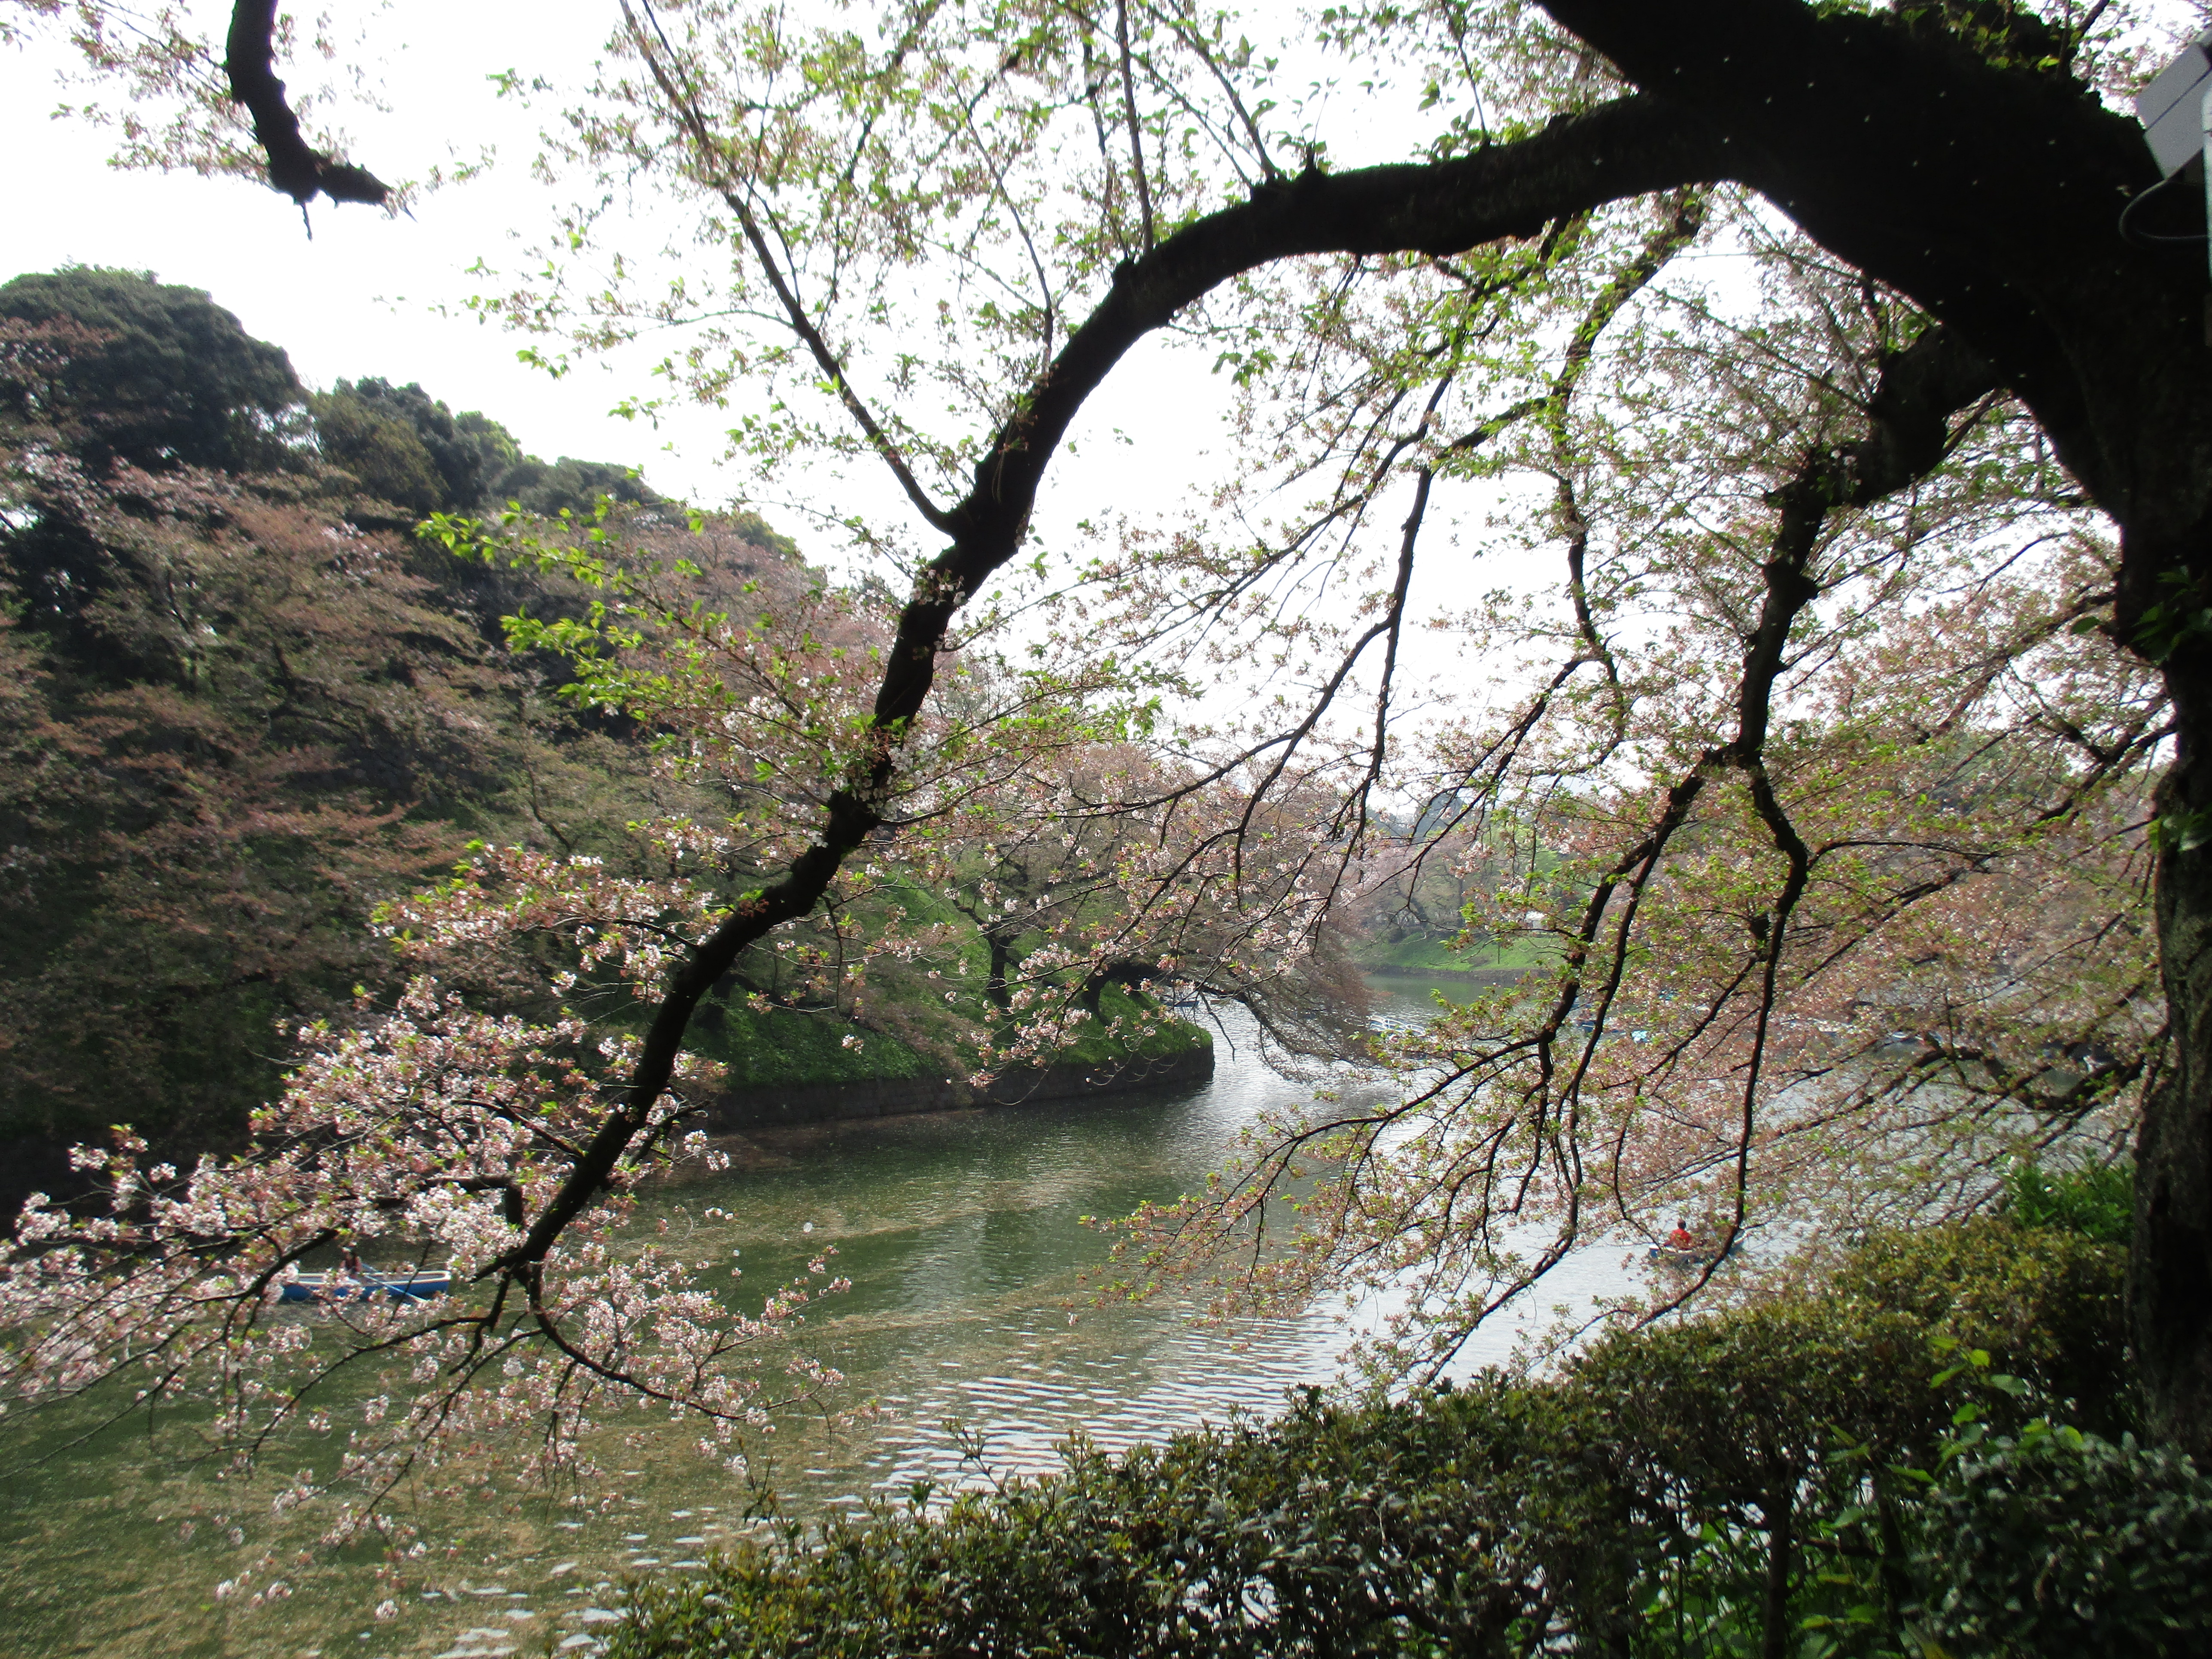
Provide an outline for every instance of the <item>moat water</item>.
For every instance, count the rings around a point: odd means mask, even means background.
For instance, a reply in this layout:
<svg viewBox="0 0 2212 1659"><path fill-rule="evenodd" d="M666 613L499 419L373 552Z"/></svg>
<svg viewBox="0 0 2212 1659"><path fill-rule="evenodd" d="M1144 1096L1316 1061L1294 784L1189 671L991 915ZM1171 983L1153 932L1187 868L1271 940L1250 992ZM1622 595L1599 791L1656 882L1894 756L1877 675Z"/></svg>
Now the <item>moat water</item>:
<svg viewBox="0 0 2212 1659"><path fill-rule="evenodd" d="M971 1451L995 1474L1048 1472L1072 1433L1114 1449L1208 1422L1279 1411L1287 1389L1334 1382L1354 1314L1338 1302L1232 1329L1198 1323L1174 1300L1095 1307L1089 1282L1109 1242L1085 1222L1195 1188L1262 1111L1303 1104L1310 1091L1261 1064L1247 1030L1231 1018L1217 1037L1217 1072L1209 1084L1085 1101L788 1128L752 1137L727 1175L666 1188L653 1201L705 1258L741 1251L748 1283L765 1290L827 1243L852 1290L819 1304L807 1325L811 1346L848 1379L838 1404L874 1409L841 1424L787 1424L758 1461L789 1513L817 1516L928 1480L940 1490L981 1477ZM659 1420L609 1447L608 1505L593 1514L534 1499L477 1498L466 1516L425 1515L430 1532L460 1542L379 1586L373 1552L349 1561L293 1559L286 1598L254 1609L213 1588L274 1543L289 1553L305 1541L220 1476L115 1430L70 1449L49 1430L36 1463L9 1445L0 1511L0 1651L15 1655L474 1656L592 1650L629 1572L691 1571L748 1528L746 1485L692 1450L695 1431ZM1625 1286L1619 1252L1569 1261L1532 1316ZM1374 986L1382 1019L1418 1021L1434 1008L1428 987L1387 980ZM1461 1365L1504 1361L1520 1333L1511 1323L1483 1332ZM382 1622L369 1614L389 1595L399 1611Z"/></svg>

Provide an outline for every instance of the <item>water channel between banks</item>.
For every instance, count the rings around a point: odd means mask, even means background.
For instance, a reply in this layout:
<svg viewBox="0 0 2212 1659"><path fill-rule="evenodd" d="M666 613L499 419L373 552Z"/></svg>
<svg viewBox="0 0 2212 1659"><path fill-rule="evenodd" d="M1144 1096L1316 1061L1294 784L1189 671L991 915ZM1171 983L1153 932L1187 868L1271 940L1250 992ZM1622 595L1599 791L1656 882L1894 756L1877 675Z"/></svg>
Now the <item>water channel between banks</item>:
<svg viewBox="0 0 2212 1659"><path fill-rule="evenodd" d="M1334 1379L1346 1314L1334 1304L1231 1333L1193 1324L1177 1304L1090 1308L1082 1273L1104 1257L1106 1240L1080 1223L1195 1188L1259 1112L1303 1103L1308 1090L1269 1072L1233 1019L1217 1037L1215 1076L1207 1083L1082 1100L763 1130L748 1137L727 1175L669 1186L653 1198L690 1255L741 1261L757 1295L827 1243L854 1286L811 1316L811 1341L849 1380L844 1403L878 1402L878 1414L830 1431L799 1424L774 1437L773 1485L793 1513L819 1514L927 1479L943 1487L970 1478L948 1421L980 1436L994 1472L1045 1472L1056 1465L1055 1444L1077 1431L1112 1449L1209 1421L1279 1410L1285 1389ZM0 1651L24 1655L481 1656L562 1646L587 1653L624 1571L690 1570L744 1528L744 1485L692 1450L695 1431L652 1418L606 1448L612 1503L599 1515L494 1495L472 1500L459 1553L407 1571L394 1618L377 1623L372 1559L295 1570L289 1598L254 1611L211 1599L212 1586L271 1541L265 1502L225 1506L211 1471L184 1472L146 1457L143 1437L115 1437L9 1474L0 1503ZM1531 1316L1625 1285L1618 1250L1570 1260ZM1394 979L1373 985L1382 1018L1417 1020L1433 1008L1428 987ZM1485 1332L1467 1366L1504 1359L1517 1334L1511 1327ZM452 1536L453 1517L430 1516L433 1530ZM233 1546L218 1512L248 1534Z"/></svg>

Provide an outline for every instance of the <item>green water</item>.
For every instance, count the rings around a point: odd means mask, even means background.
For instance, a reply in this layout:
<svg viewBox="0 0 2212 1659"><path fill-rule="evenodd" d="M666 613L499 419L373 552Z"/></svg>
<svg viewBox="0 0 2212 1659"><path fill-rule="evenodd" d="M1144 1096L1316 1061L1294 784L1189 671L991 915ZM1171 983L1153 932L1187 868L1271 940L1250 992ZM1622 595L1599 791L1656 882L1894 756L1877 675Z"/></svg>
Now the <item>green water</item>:
<svg viewBox="0 0 2212 1659"><path fill-rule="evenodd" d="M760 1448L778 1496L795 1514L817 1513L926 1478L943 1486L982 1478L945 1425L963 1420L996 1473L1049 1469L1056 1442L1078 1431L1111 1448L1231 1414L1273 1411L1288 1387L1332 1379L1346 1316L1336 1306L1232 1332L1192 1325L1176 1304L1091 1308L1083 1277L1107 1245L1080 1218L1116 1215L1195 1187L1261 1109L1303 1102L1307 1091L1256 1063L1248 1031L1230 1022L1217 1045L1218 1075L1206 1085L1081 1102L812 1127L763 1133L736 1147L737 1168L660 1190L651 1204L705 1260L741 1250L750 1285L775 1284L825 1243L854 1286L810 1318L806 1340L849 1379L841 1406L875 1402L875 1413L836 1427L789 1422ZM653 1417L600 1446L612 1477L600 1515L493 1495L424 1517L459 1550L407 1565L396 1584L377 1584L374 1553L289 1564L289 1598L257 1610L213 1599L213 1586L273 1543L295 1548L313 1528L286 1532L215 1470L149 1451L143 1430L107 1431L87 1446L27 1464L25 1428L12 1429L0 1504L0 1652L10 1655L486 1655L546 1649L587 1653L625 1572L687 1570L747 1528L745 1485L690 1449L696 1432ZM1384 1018L1419 1019L1430 1006L1425 988L1392 980L1376 986ZM402 1611L380 1625L368 1613L388 1594ZM728 1223L700 1222L708 1206L732 1212Z"/></svg>

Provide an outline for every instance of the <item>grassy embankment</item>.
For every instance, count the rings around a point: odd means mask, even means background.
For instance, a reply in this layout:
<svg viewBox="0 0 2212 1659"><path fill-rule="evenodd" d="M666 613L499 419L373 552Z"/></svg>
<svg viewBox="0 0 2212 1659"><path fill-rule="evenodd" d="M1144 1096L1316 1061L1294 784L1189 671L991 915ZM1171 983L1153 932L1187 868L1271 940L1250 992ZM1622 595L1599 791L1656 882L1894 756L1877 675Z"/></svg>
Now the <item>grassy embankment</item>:
<svg viewBox="0 0 2212 1659"><path fill-rule="evenodd" d="M1378 935L1362 939L1352 948L1352 955L1363 971L1371 974L1403 976L1492 975L1525 972L1543 965L1550 953L1532 940L1516 940L1504 945L1484 939L1462 950L1450 939L1412 933L1392 941Z"/></svg>
<svg viewBox="0 0 2212 1659"><path fill-rule="evenodd" d="M727 1089L733 1094L761 1090L842 1084L934 1080L952 1074L955 1065L972 1071L978 1059L972 1044L956 1038L933 1054L881 1025L863 1024L830 1013L779 1009L763 1013L737 1002L724 1008L719 1023L702 1022L695 1027L693 1047L727 1068ZM1168 1059L1211 1048L1211 1033L1184 1020L1146 1029L1133 1041L1108 1035L1103 1025L1092 1025L1059 1056L1061 1064L1095 1067L1121 1064L1135 1059ZM1144 1011L1137 996L1111 987L1100 998L1106 1020ZM848 1034L862 1037L858 1048L844 1045Z"/></svg>
<svg viewBox="0 0 2212 1659"><path fill-rule="evenodd" d="M879 962L869 969L859 1018L830 1007L756 1010L742 994L703 1005L690 1032L693 1048L726 1067L726 1090L732 1095L824 1086L908 1083L937 1089L950 1082L964 1098L964 1080L983 1060L975 1036L988 1028L990 1008L982 990L991 968L988 948L979 935L969 934L934 980L910 965ZM1085 1024L1054 1064L1094 1070L1117 1069L1133 1061L1167 1061L1210 1050L1211 1033L1185 1020L1156 1024L1157 1003L1119 985L1108 985L1096 1002L1097 1018ZM903 913L923 924L964 921L935 895L909 888L897 895ZM748 961L750 983L799 1000L779 978L782 969L770 952L757 951ZM1118 1036L1110 1030L1118 1020L1131 1028Z"/></svg>

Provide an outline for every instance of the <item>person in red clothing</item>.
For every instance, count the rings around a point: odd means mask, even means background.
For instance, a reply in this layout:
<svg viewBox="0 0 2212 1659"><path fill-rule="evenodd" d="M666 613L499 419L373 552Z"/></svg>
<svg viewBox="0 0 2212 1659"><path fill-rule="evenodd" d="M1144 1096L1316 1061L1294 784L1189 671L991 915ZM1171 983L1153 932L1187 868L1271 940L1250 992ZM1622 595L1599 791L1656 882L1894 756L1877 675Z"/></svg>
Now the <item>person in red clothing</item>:
<svg viewBox="0 0 2212 1659"><path fill-rule="evenodd" d="M1666 1237L1664 1247L1671 1250L1687 1251L1696 1249L1696 1237L1687 1229L1687 1217L1678 1217L1674 1228Z"/></svg>

